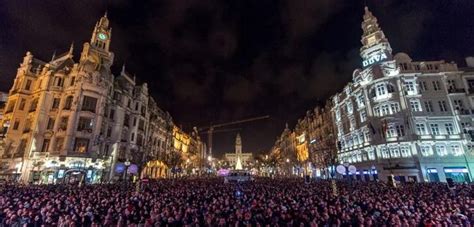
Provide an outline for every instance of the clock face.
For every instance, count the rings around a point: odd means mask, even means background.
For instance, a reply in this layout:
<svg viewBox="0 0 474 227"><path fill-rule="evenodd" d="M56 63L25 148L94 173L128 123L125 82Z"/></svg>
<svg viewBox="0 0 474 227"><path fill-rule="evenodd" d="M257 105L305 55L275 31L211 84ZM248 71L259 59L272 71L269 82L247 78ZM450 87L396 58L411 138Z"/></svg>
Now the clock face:
<svg viewBox="0 0 474 227"><path fill-rule="evenodd" d="M99 39L103 40L107 39L107 35L103 33L99 33L98 36Z"/></svg>

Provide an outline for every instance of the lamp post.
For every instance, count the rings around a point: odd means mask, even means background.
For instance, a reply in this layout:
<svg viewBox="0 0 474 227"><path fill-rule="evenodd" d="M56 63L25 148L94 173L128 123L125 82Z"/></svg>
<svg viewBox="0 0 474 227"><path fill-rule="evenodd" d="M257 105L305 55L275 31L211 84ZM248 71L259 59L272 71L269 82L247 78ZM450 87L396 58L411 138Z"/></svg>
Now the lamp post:
<svg viewBox="0 0 474 227"><path fill-rule="evenodd" d="M129 181L127 179L128 175L127 177L128 173L128 169L130 165L131 164L129 160L127 160L124 162L125 168L126 166L124 173L124 180L125 182Z"/></svg>
<svg viewBox="0 0 474 227"><path fill-rule="evenodd" d="M287 157L286 162L288 166L288 171L289 169L288 175L291 176L291 167L289 163L290 163L289 157L288 159Z"/></svg>

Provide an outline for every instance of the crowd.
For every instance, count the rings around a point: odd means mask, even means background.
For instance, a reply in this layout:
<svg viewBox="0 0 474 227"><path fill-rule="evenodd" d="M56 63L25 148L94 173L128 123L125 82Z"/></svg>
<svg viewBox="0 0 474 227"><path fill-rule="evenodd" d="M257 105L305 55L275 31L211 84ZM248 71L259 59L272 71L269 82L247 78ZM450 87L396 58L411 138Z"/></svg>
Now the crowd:
<svg viewBox="0 0 474 227"><path fill-rule="evenodd" d="M454 189L450 189L443 183L408 183L395 188L379 182L337 182L337 194L330 181L320 181L307 184L300 180L257 179L253 182L224 184L222 179L193 179L191 180L161 180L142 184L140 189L117 184L105 184L77 186L65 185L0 185L0 226L470 226L474 216L474 199L471 185L459 185Z"/></svg>

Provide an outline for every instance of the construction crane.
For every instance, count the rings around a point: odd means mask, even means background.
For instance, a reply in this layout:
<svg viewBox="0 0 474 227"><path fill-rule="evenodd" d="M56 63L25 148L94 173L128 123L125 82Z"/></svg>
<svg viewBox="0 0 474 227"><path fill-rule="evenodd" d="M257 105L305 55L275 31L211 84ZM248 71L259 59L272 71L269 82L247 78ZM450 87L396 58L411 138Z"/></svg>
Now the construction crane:
<svg viewBox="0 0 474 227"><path fill-rule="evenodd" d="M225 129L223 130L214 130L217 128L244 123L254 121L266 119L270 117L269 115L265 115L265 116L256 117L239 120L235 121L211 125L206 127L199 128L198 131L202 131L206 130L206 132L208 135L208 147L209 153L208 151L209 157L213 158L212 157L212 151L213 137L213 133L219 131L226 131Z"/></svg>

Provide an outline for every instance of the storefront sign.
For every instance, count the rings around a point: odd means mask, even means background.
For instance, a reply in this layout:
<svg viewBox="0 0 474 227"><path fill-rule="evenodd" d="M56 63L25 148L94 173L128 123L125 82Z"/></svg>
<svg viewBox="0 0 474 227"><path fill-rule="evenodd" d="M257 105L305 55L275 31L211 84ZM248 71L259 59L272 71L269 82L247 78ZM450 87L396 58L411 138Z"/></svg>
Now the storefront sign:
<svg viewBox="0 0 474 227"><path fill-rule="evenodd" d="M64 169L60 169L58 172L57 178L63 178L64 176L65 170Z"/></svg>
<svg viewBox="0 0 474 227"><path fill-rule="evenodd" d="M446 167L448 168L444 168L444 172L447 173L468 173L468 172L467 168L452 168Z"/></svg>
<svg viewBox="0 0 474 227"><path fill-rule="evenodd" d="M385 53L382 53L374 55L363 61L363 67L366 67L371 65L382 61L388 59L387 55Z"/></svg>

